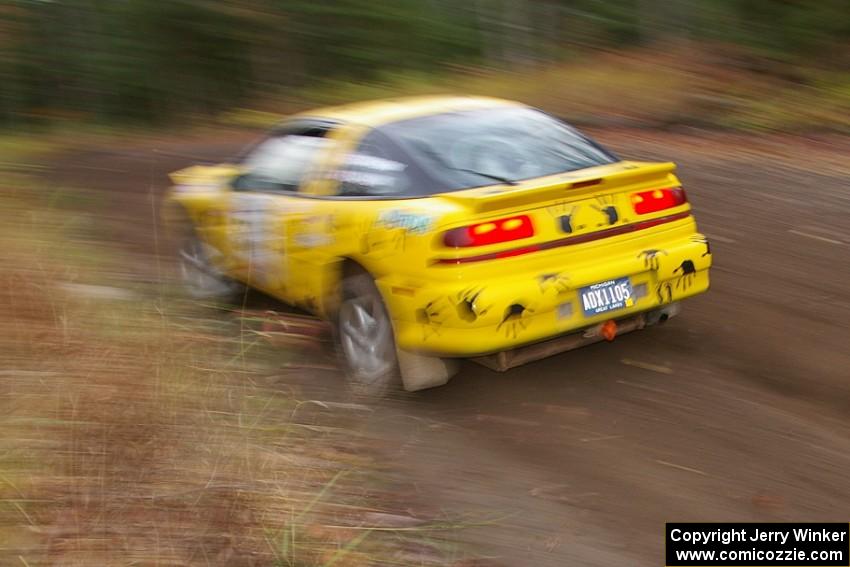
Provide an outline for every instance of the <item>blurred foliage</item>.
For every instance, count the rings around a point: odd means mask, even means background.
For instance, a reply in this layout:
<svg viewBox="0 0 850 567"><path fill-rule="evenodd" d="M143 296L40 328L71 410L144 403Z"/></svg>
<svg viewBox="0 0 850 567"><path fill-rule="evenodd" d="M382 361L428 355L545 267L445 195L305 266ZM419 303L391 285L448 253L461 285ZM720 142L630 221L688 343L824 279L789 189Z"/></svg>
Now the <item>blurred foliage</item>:
<svg viewBox="0 0 850 567"><path fill-rule="evenodd" d="M413 493L382 464L382 440L364 425L370 406L308 397L300 386L335 367L317 362L325 354L314 339L311 350L266 313L186 302L165 283L147 283L120 274L138 274L138 266L159 261L112 246L77 204L106 196L55 184L31 174L36 164L55 152L37 136L0 138L0 264L0 424L0 565L126 566L131 565L324 566L417 565L435 567L467 558L450 537L451 532L476 525L468 518L408 516L418 505L412 497L400 511L397 494Z"/></svg>
<svg viewBox="0 0 850 567"><path fill-rule="evenodd" d="M618 50L643 45L678 45L689 42L728 46L735 55L735 64L749 66L751 71L784 75L800 82L806 80L794 67L840 68L848 63L847 41L850 37L850 2L843 0L480 0L462 3L449 0L400 0L378 3L367 0L202 0L3 0L0 7L0 121L7 126L63 118L109 121L117 119L154 123L181 117L214 113L250 100L316 87L317 82L371 80L394 73L436 73L448 67L476 67L517 70L579 56L591 50Z"/></svg>

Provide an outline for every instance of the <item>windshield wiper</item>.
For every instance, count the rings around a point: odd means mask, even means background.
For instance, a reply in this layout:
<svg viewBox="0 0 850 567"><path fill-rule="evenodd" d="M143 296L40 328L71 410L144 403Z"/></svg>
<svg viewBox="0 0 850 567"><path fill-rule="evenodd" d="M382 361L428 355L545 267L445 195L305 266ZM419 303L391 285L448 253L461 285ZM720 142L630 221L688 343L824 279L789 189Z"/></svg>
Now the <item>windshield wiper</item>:
<svg viewBox="0 0 850 567"><path fill-rule="evenodd" d="M474 174L512 186L515 186L519 183L516 181L508 178L493 174L485 172L478 171L473 169L461 168L450 166L445 166L449 169L457 171L470 173Z"/></svg>

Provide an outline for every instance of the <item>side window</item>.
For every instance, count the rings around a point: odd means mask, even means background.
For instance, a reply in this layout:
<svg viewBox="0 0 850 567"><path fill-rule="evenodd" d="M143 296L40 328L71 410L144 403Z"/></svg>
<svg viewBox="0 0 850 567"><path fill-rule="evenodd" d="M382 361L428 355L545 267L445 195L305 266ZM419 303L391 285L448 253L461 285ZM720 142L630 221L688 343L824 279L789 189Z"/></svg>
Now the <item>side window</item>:
<svg viewBox="0 0 850 567"><path fill-rule="evenodd" d="M372 131L364 137L357 149L348 155L335 173L335 177L339 181L338 192L339 196L381 196L404 195L409 193L411 181L411 165L400 148L377 131Z"/></svg>
<svg viewBox="0 0 850 567"><path fill-rule="evenodd" d="M243 162L244 172L234 181L234 188L238 190L281 191L296 191L305 180L322 150L326 148L330 141L326 138L308 135L277 135L269 138L255 147Z"/></svg>

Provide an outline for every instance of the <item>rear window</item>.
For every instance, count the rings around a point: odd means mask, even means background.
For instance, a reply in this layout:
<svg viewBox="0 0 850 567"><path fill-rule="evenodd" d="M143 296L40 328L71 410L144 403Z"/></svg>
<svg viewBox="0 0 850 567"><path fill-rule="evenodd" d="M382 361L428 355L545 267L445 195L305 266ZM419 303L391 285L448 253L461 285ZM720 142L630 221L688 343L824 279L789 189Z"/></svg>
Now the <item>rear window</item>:
<svg viewBox="0 0 850 567"><path fill-rule="evenodd" d="M542 112L526 107L502 107L433 115L387 124L376 129L366 136L357 150L340 170L340 195L403 196L424 196L504 182L508 183L617 162L616 157L573 128Z"/></svg>

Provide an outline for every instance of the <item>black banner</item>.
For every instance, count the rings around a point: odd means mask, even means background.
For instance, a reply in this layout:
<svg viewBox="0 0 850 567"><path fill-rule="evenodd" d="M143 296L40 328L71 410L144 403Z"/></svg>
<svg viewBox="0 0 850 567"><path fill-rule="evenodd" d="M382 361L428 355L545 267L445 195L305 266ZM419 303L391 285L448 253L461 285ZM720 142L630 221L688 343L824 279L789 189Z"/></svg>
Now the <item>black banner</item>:
<svg viewBox="0 0 850 567"><path fill-rule="evenodd" d="M666 528L666 567L728 566L733 567L809 566L814 567L850 566L850 524L846 523L667 523Z"/></svg>

